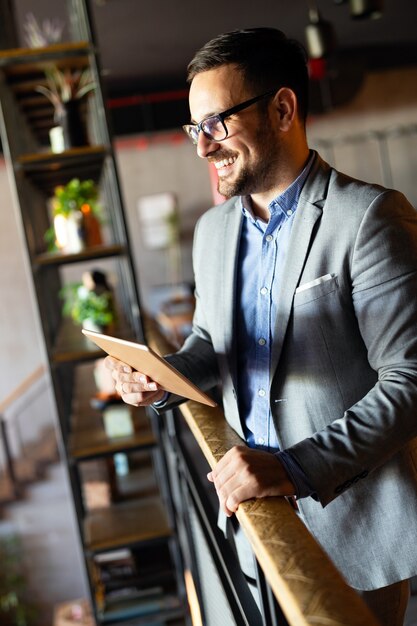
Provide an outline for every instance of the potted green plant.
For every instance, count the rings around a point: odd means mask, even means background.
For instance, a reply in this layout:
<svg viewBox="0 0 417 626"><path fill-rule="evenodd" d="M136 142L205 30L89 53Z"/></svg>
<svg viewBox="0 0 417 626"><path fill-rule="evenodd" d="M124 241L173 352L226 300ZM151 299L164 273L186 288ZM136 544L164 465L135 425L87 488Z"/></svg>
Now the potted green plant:
<svg viewBox="0 0 417 626"><path fill-rule="evenodd" d="M101 211L98 188L92 178L82 181L75 177L65 185L56 187L51 202L52 211L53 227L48 230L45 235L49 250L59 249L67 253L78 253L86 246L100 245L102 241L100 229Z"/></svg>
<svg viewBox="0 0 417 626"><path fill-rule="evenodd" d="M94 330L98 332L111 329L117 319L114 301L113 292L104 273L98 270L93 271L83 273L82 282L67 284L60 292L60 296L64 300L63 311L63 315L70 318L78 325L90 330Z"/></svg>
<svg viewBox="0 0 417 626"><path fill-rule="evenodd" d="M9 534L2 532L0 538L0 555L2 566L0 576L0 623L5 626L28 626L34 623L39 615L36 607L31 600L27 588L27 582L22 565L22 549L20 539L15 533Z"/></svg>
<svg viewBox="0 0 417 626"><path fill-rule="evenodd" d="M53 66L45 70L46 80L46 85L38 85L35 90L47 97L54 107L54 121L58 128L62 129L61 133L63 142L62 149L68 149L74 147L83 146L88 144L87 132L81 105L85 96L95 89L96 85L92 79L90 70L87 68L83 70L61 70L57 67ZM54 151L53 141L54 133L50 133L52 147ZM60 148L55 148L55 151L60 151Z"/></svg>

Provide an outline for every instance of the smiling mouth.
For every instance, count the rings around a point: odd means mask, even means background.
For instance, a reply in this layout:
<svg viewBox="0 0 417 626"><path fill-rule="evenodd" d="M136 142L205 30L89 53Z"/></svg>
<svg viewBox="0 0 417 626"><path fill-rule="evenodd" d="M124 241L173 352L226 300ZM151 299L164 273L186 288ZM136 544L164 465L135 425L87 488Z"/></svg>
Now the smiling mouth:
<svg viewBox="0 0 417 626"><path fill-rule="evenodd" d="M217 161L213 161L214 163L215 168L218 170L229 167L234 164L235 160L236 162L237 157L229 157Z"/></svg>

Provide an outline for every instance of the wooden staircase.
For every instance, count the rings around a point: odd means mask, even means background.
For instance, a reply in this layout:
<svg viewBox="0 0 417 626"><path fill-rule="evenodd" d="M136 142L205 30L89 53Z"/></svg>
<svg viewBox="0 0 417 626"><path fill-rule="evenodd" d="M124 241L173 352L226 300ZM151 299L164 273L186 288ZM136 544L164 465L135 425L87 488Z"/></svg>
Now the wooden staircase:
<svg viewBox="0 0 417 626"><path fill-rule="evenodd" d="M25 487L43 478L47 467L59 460L59 452L55 429L52 424L46 425L41 428L34 439L19 443L18 452L12 452L10 438L15 418L6 417L10 407L23 397L45 373L45 369L42 365L28 377L4 400L0 404L0 445L2 456L2 461L0 469L0 507L10 504L24 495Z"/></svg>
<svg viewBox="0 0 417 626"><path fill-rule="evenodd" d="M25 487L44 477L45 471L50 464L55 463L59 460L59 455L55 429L51 426L43 429L40 434L38 439L28 444L25 448L25 455L18 458L12 459L13 471L13 477L10 472L7 468L0 471L0 507L8 504L23 496Z"/></svg>

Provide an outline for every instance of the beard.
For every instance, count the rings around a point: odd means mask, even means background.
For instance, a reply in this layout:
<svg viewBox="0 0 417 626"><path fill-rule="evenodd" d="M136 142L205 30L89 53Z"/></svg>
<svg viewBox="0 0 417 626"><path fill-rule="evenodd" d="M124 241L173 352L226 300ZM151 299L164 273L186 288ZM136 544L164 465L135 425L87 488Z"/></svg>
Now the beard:
<svg viewBox="0 0 417 626"><path fill-rule="evenodd" d="M219 178L217 188L219 193L228 199L234 196L244 196L253 194L262 189L263 185L260 183L261 179L265 178L265 172L266 166L256 167L256 170L243 167L236 178L230 182L227 178Z"/></svg>
<svg viewBox="0 0 417 626"><path fill-rule="evenodd" d="M256 149L257 157L252 164L244 164L241 169L233 180L229 180L228 177L218 178L218 183L217 188L219 193L228 199L234 196L244 196L267 191L273 187L276 183L276 176L279 147L278 140L265 132L265 124L262 128L257 130L256 137ZM227 158L235 156L233 153L225 153L220 154L221 158Z"/></svg>

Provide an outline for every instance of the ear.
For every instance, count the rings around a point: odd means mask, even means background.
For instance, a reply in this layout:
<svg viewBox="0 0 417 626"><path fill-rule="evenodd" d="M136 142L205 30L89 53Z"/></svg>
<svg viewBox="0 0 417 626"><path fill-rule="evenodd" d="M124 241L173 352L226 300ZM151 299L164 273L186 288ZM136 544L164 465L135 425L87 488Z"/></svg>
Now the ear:
<svg viewBox="0 0 417 626"><path fill-rule="evenodd" d="M278 116L280 129L286 133L292 126L298 115L298 105L295 93L289 88L283 86L276 94L274 98L274 103Z"/></svg>

